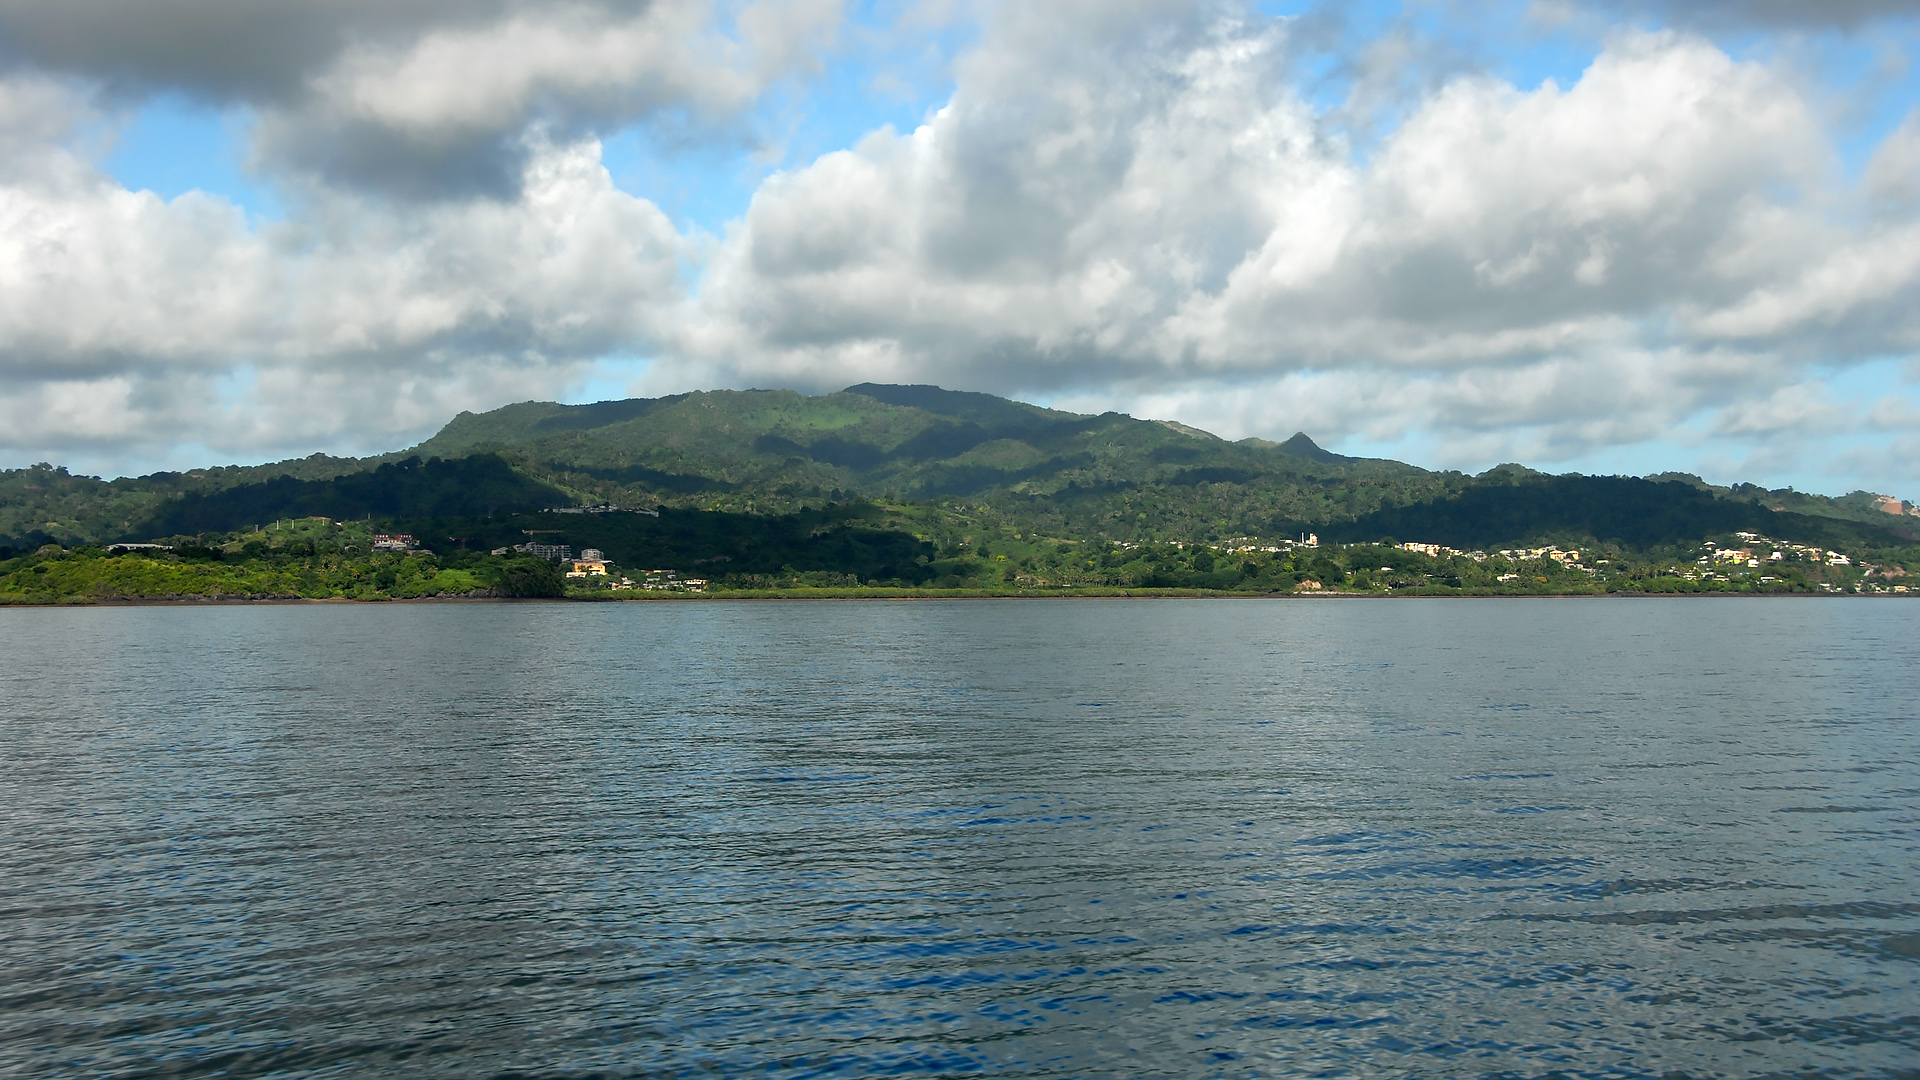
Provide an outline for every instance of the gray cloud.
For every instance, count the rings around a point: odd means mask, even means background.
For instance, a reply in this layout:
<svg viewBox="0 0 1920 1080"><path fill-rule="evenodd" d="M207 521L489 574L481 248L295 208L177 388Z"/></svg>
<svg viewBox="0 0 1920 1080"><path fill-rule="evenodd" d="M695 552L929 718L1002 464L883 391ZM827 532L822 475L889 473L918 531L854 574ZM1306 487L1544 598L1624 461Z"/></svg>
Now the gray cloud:
<svg viewBox="0 0 1920 1080"><path fill-rule="evenodd" d="M656 207L614 189L592 142L556 144L530 136L520 198L401 207L346 190L309 191L299 220L260 228L224 199L193 192L170 201L120 187L57 139L19 139L0 181L0 422L0 444L82 452L152 453L188 440L238 454L330 447L364 449L389 447L396 433L428 430L460 408L489 407L504 399L552 396L556 382L580 376L594 359L649 335L652 321L679 301L683 241ZM58 85L0 81L0 121L24 110L41 116L62 100Z"/></svg>
<svg viewBox="0 0 1920 1080"><path fill-rule="evenodd" d="M331 0L327 3L263 3L258 0L64 0L56 4L27 0L0 0L0 58L11 65L98 79L129 93L179 89L212 100L260 104L296 100L308 82L351 46L405 42L431 29L483 24L511 10L516 0Z"/></svg>
<svg viewBox="0 0 1920 1080"><path fill-rule="evenodd" d="M1864 179L1866 191L1876 209L1889 216L1899 216L1920 209L1920 110L1916 110L1882 143L1869 162Z"/></svg>
<svg viewBox="0 0 1920 1080"><path fill-rule="evenodd" d="M1563 458L1655 437L1702 413L1750 416L1810 368L1915 348L1920 319L1902 300L1920 286L1920 225L1892 210L1864 226L1840 227L1822 210L1857 196L1835 186L1822 121L1794 78L1682 34L1618 36L1576 84L1523 90L1483 76L1457 76L1427 96L1361 160L1288 83L1286 29L1228 8L1138 5L1101 13L1095 33L1082 33L1083 10L1004 8L947 106L913 133L877 132L852 149L771 179L711 262L695 318L681 326L677 358L647 384L775 381L823 388L867 378L1068 395L1064 400L1217 424L1229 433L1283 435L1297 427L1385 442L1420 430L1459 448L1499 443ZM1873 184L1885 205L1897 202L1905 143L1890 143Z"/></svg>
<svg viewBox="0 0 1920 1080"><path fill-rule="evenodd" d="M1578 81L1516 88L1398 32L1361 45L1345 71L1350 100L1332 106L1304 91L1301 59L1347 37L1329 15L1274 21L1233 0L995 4L980 42L957 61L953 97L914 131L883 130L768 180L722 237L680 236L653 205L612 187L592 133L661 115L717 126L816 56L840 22L840 0L415 3L296 5L195 1L0 3L0 453L112 461L203 443L222 456L391 448L463 409L555 394L609 354L653 356L640 392L751 384L830 389L867 378L1052 396L1062 405L1177 418L1232 435L1291 433L1421 448L1432 464L1565 460L1647 441L1689 439L1769 468L1836 432L1910 431L1914 410L1897 385L1874 403L1821 394L1832 371L1920 351L1920 122L1911 118L1875 152L1856 186L1836 169L1828 107L1786 66L1738 61L1692 32L1617 33ZM264 225L221 197L192 193L170 201L125 189L96 167L83 133L111 125L116 97L176 88L251 111L257 163L281 181L289 218Z"/></svg>
<svg viewBox="0 0 1920 1080"><path fill-rule="evenodd" d="M348 0L327 4L264 4L243 0L80 0L56 5L0 0L0 61L20 72L60 73L90 81L120 97L178 90L216 103L248 106L259 116L255 154L262 166L412 198L482 194L509 199L526 164L521 134L538 124L558 138L575 138L676 110L716 121L750 104L769 84L812 62L840 22L840 0L754 0L724 9L714 0L579 0L557 4L518 0Z"/></svg>
<svg viewBox="0 0 1920 1080"><path fill-rule="evenodd" d="M1634 14L1657 17L1665 24L1699 26L1755 25L1781 27L1853 29L1888 18L1910 18L1920 14L1920 3L1915 0L1728 0L1581 0L1583 5L1611 14Z"/></svg>

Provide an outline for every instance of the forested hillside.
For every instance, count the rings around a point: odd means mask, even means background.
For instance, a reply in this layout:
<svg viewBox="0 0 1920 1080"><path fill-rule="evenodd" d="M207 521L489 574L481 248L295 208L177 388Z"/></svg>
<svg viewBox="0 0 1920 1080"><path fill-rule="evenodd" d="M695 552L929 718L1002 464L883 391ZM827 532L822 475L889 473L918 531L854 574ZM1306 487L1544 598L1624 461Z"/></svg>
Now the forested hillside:
<svg viewBox="0 0 1920 1080"><path fill-rule="evenodd" d="M1379 510L1350 521L1322 524L1326 538L1349 543L1401 537L1466 549L1522 544L1534 540L1555 540L1575 545L1598 540L1641 551L1694 542L1707 537L1750 531L1782 539L1853 549L1915 539L1920 532L1920 520L1880 515L1880 521L1775 510L1759 502L1716 496L1710 489L1676 480L1659 481L1629 477L1549 476L1512 471L1487 473L1448 497Z"/></svg>
<svg viewBox="0 0 1920 1080"><path fill-rule="evenodd" d="M527 401L482 414L463 413L418 447L369 460L313 457L263 466L219 468L104 481L45 466L0 473L0 546L18 550L235 532L284 518L316 516L411 528L435 544L493 542L531 532L604 533L614 519L527 519L541 511L597 504L671 511L680 539L664 547L657 529L641 550L689 562L703 556L687 544L757 565L783 550L812 567L821 549L792 530L898 531L911 542L949 542L990 529L1015 537L1126 544L1205 543L1240 537L1284 538L1311 531L1340 541L1415 540L1464 548L1600 541L1636 551L1698 542L1708 536L1743 530L1838 548L1886 549L1920 538L1920 516L1884 513L1885 501L1863 492L1836 499L1754 487L1714 488L1686 475L1648 478L1550 476L1510 465L1476 476L1328 453L1302 433L1284 442L1228 441L1186 426L1116 414L1082 415L937 387L864 385L813 397L789 391L718 391L575 406ZM912 510L913 526L895 520L825 511L869 504ZM887 553L865 560L868 569L898 561Z"/></svg>
<svg viewBox="0 0 1920 1080"><path fill-rule="evenodd" d="M837 500L874 497L908 501L985 500L1049 529L1175 538L1259 524L1275 517L1338 519L1450 490L1453 479L1396 462L1347 459L1325 453L1303 435L1284 445L1255 440L1228 442L1192 428L1111 414L1091 416L1055 411L985 395L918 387L862 385L814 398L789 391L712 392L578 407L526 402L482 415L463 414L413 452L430 457L494 450L515 458L529 471L590 501L780 512Z"/></svg>

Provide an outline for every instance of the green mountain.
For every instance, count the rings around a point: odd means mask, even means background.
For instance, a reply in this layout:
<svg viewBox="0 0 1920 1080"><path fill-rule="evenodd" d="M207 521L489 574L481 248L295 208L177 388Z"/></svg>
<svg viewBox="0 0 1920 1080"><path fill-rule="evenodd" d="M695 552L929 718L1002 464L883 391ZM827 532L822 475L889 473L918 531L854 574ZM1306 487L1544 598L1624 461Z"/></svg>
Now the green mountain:
<svg viewBox="0 0 1920 1080"><path fill-rule="evenodd" d="M574 406L528 401L481 414L463 413L413 449L366 460L313 457L280 463L103 481L44 466L0 473L0 546L16 550L230 533L283 519L316 516L409 528L434 543L499 544L547 533L622 552L629 561L693 567L730 559L733 569L831 571L841 551L870 568L937 559L990 536L1117 544L1209 543L1240 537L1284 538L1308 531L1345 541L1418 540L1468 549L1548 542L1653 550L1741 530L1842 549L1896 549L1920 540L1920 518L1885 513L1867 492L1836 499L1753 487L1717 488L1678 474L1649 478L1550 476L1510 465L1476 476L1328 453L1302 432L1283 442L1223 439L1184 425L1117 414L1083 415L938 387L864 384L816 397L789 391L717 391ZM542 514L592 504L661 510L663 516Z"/></svg>
<svg viewBox="0 0 1920 1080"><path fill-rule="evenodd" d="M1394 462L1348 459L1324 452L1302 433L1282 445L1255 439L1229 442L1192 428L1109 413L1091 417L937 387L861 385L814 398L790 391L722 391L580 406L525 402L481 415L463 414L411 453L445 457L492 451L517 462L530 474L576 494L580 501L781 513L852 498L987 503L1041 531L1122 539L1174 539L1267 528L1274 520L1335 520L1452 490L1461 479Z"/></svg>
<svg viewBox="0 0 1920 1080"><path fill-rule="evenodd" d="M1916 530L1895 519L1882 523L1775 510L1756 502L1716 496L1712 490L1679 481L1606 476L1489 474L1448 497L1375 511L1351 521L1328 523L1321 528L1329 540L1367 543L1384 538L1401 538L1465 549L1483 549L1550 539L1576 546L1605 540L1634 551L1648 551L1746 531L1790 541L1856 550L1913 540Z"/></svg>
<svg viewBox="0 0 1920 1080"><path fill-rule="evenodd" d="M159 537L231 531L284 518L324 517L345 520L378 518L384 521L485 517L530 512L570 502L566 493L512 468L508 462L490 453L451 459L413 457L326 479L302 479L288 474L217 490L191 492L159 504L134 531Z"/></svg>

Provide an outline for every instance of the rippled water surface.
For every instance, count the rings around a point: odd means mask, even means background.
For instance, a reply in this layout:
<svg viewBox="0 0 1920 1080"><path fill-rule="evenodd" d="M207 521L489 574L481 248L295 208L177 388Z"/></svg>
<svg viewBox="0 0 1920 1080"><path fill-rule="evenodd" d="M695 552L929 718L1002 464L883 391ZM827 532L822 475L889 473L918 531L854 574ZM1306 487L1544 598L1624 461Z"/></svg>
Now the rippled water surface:
<svg viewBox="0 0 1920 1080"><path fill-rule="evenodd" d="M1920 1053L1920 604L1891 601L1320 601L551 604L0 611L0 1067L9 1076L1374 1076L1916 1076Z"/></svg>

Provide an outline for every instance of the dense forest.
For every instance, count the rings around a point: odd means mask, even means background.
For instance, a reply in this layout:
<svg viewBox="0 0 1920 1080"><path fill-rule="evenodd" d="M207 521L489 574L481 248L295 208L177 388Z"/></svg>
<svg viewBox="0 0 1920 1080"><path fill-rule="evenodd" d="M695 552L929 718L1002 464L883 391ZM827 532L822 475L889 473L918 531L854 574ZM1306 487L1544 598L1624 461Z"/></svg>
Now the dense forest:
<svg viewBox="0 0 1920 1080"><path fill-rule="evenodd" d="M1190 427L1110 413L1091 417L941 388L865 385L813 397L785 391L721 391L576 406L531 402L459 417L414 449L364 460L324 457L102 481L46 465L0 473L0 572L13 561L134 542L166 547L112 556L117 574L160 573L227 579L234 595L508 595L527 591L497 574L500 551L531 543L600 549L615 567L711 579L716 587L1093 588L1283 589L1384 578L1413 561L1410 555L1368 569L1332 548L1413 542L1472 552L1552 546L1608 553L1606 577L1628 580L1628 567L1700 561L1703 544L1744 534L1837 552L1897 575L1920 543L1920 519L1909 506L1863 492L1836 499L1751 486L1713 487L1693 477L1552 476L1511 464L1474 476L1330 454L1301 433L1284 442L1224 440ZM1424 567L1422 588L1571 588L1556 565L1523 575L1482 558L1473 567ZM366 538L378 529L417 535L419 550L380 570ZM360 543L341 533L326 551L300 552L293 521L359 529ZM85 583L94 594L164 595L156 577L144 585ZM1309 556L1285 543L1315 533L1330 547Z"/></svg>

